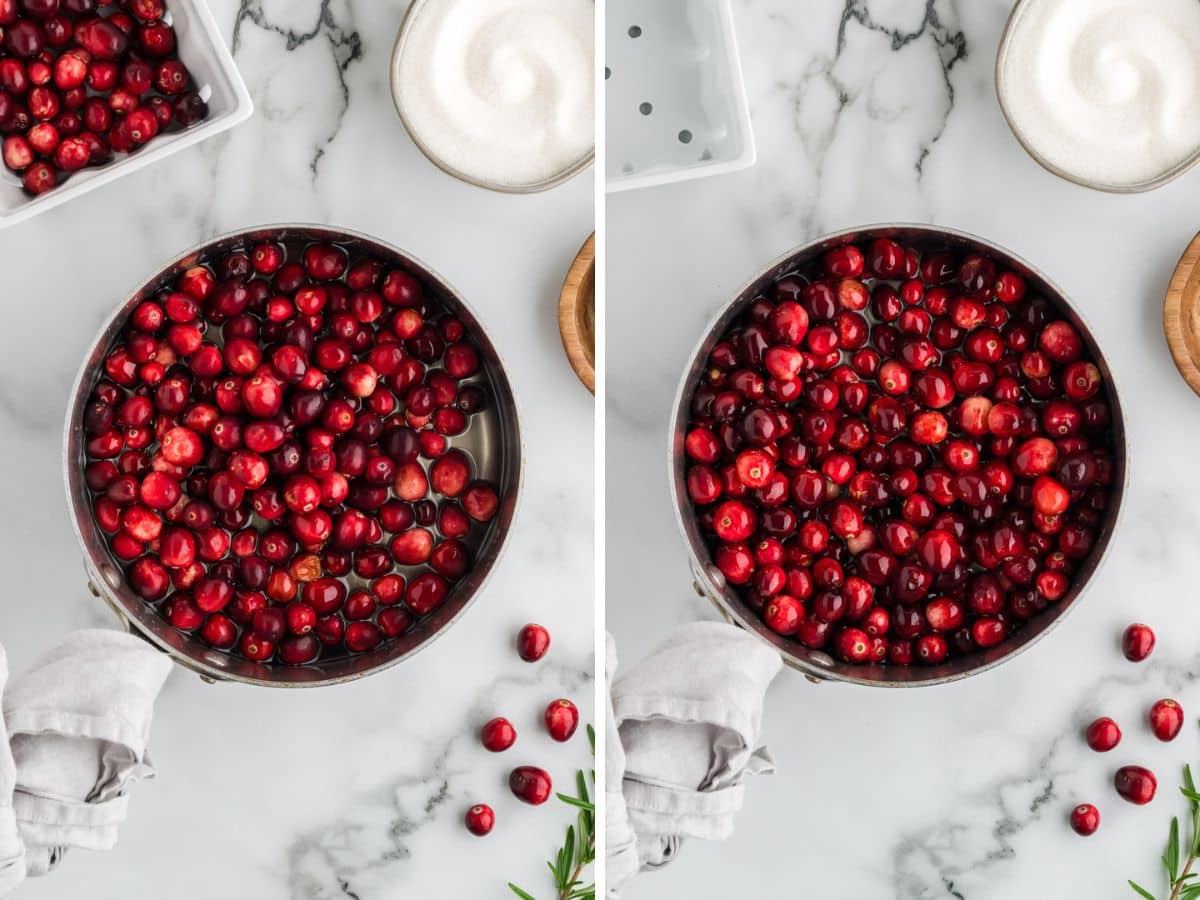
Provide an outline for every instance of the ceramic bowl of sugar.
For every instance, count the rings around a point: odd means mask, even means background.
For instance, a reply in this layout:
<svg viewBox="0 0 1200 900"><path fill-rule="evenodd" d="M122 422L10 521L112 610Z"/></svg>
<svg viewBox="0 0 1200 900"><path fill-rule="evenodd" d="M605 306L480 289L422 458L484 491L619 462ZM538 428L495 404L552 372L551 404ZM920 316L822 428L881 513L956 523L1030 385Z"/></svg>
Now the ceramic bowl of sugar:
<svg viewBox="0 0 1200 900"><path fill-rule="evenodd" d="M1116 193L1140 192L1160 187L1200 162L1200 4L1189 0L1020 0L1012 11L997 54L995 81L1000 107L1015 137L1035 161L1056 175L1086 187Z"/></svg>
<svg viewBox="0 0 1200 900"><path fill-rule="evenodd" d="M469 184L507 193L532 193L555 187L587 168L594 158L594 0L413 0L400 29L391 62L391 87L396 109L411 139L427 158L445 172Z"/></svg>

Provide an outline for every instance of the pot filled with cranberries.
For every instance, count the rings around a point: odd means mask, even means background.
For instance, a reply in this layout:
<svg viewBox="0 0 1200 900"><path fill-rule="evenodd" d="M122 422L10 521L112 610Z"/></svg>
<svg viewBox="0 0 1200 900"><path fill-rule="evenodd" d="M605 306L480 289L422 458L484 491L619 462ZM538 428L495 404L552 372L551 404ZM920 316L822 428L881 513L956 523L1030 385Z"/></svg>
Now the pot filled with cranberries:
<svg viewBox="0 0 1200 900"><path fill-rule="evenodd" d="M424 647L458 618L485 584L511 528L523 471L516 403L500 358L467 304L444 280L415 258L374 238L326 227L286 225L242 231L210 242L170 262L117 309L96 339L77 377L66 422L64 460L68 498L92 587L133 630L205 677L276 686L312 686L351 680L393 665Z"/></svg>
<svg viewBox="0 0 1200 900"><path fill-rule="evenodd" d="M668 452L678 520L687 542L696 585L731 620L773 644L789 664L813 678L883 686L918 686L952 681L993 667L1036 641L1073 606L1105 554L1119 513L1125 480L1125 435L1116 386L1091 333L1059 289L1029 264L981 238L937 226L870 226L827 236L789 253L756 276L711 324L676 394Z"/></svg>

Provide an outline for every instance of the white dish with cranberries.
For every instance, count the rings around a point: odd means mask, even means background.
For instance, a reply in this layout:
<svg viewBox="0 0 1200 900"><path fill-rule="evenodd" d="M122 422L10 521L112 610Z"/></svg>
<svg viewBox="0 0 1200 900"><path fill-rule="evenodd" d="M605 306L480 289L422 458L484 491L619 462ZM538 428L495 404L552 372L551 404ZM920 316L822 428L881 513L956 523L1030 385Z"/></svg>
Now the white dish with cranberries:
<svg viewBox="0 0 1200 900"><path fill-rule="evenodd" d="M236 125L252 115L253 103L210 10L202 0L0 0L0 227L19 222Z"/></svg>

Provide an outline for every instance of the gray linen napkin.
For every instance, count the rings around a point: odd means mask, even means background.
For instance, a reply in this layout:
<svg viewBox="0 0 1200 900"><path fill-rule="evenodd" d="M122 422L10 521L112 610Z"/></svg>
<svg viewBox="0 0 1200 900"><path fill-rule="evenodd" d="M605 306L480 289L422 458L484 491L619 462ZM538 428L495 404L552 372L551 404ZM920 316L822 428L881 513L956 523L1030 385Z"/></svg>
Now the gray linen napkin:
<svg viewBox="0 0 1200 900"><path fill-rule="evenodd" d="M673 860L686 837L723 840L732 832L734 817L743 804L743 776L774 771L771 757L759 743L765 691L783 664L777 652L743 630L723 623L699 622L682 626L652 652L612 681L611 701L625 760L622 797L636 836L640 869L660 867Z"/></svg>
<svg viewBox="0 0 1200 900"><path fill-rule="evenodd" d="M625 752L622 746L614 714L611 694L613 677L618 666L615 644L610 633L606 641L606 683L608 688L606 706L605 778L606 886L607 896L612 900L618 897L621 887L638 872L637 838L629 819L623 794L623 785L626 768Z"/></svg>
<svg viewBox="0 0 1200 900"><path fill-rule="evenodd" d="M9 745L8 734L0 720L0 895L6 895L25 879L26 874L25 851L19 834L17 820L12 804L12 795L16 780L16 767ZM8 665L4 649L0 646L0 695L8 679Z"/></svg>
<svg viewBox="0 0 1200 900"><path fill-rule="evenodd" d="M126 819L131 783L155 774L146 753L154 703L172 666L168 657L133 635L109 630L83 630L71 634L56 648L38 659L28 672L12 680L4 694L3 711L16 767L16 786L12 801L26 853L25 862L29 875L42 875L56 864L68 848L109 849L116 844L119 825Z"/></svg>

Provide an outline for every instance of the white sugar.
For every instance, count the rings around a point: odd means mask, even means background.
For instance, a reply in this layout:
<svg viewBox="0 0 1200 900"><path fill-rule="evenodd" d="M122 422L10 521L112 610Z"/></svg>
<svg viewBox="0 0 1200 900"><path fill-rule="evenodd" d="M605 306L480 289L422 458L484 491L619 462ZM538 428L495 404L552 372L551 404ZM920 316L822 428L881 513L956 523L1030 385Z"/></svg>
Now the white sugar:
<svg viewBox="0 0 1200 900"><path fill-rule="evenodd" d="M1170 171L1200 149L1200 2L1196 0L1030 0L1015 21L997 78L1012 126L1029 148L1053 166L1078 179L1116 187L1135 187Z"/></svg>
<svg viewBox="0 0 1200 900"><path fill-rule="evenodd" d="M408 125L429 153L453 169L473 179L516 187L549 180L587 156L594 146L593 101L593 43L595 8L593 0L436 0L425 5L411 25L398 66L399 97Z"/></svg>

